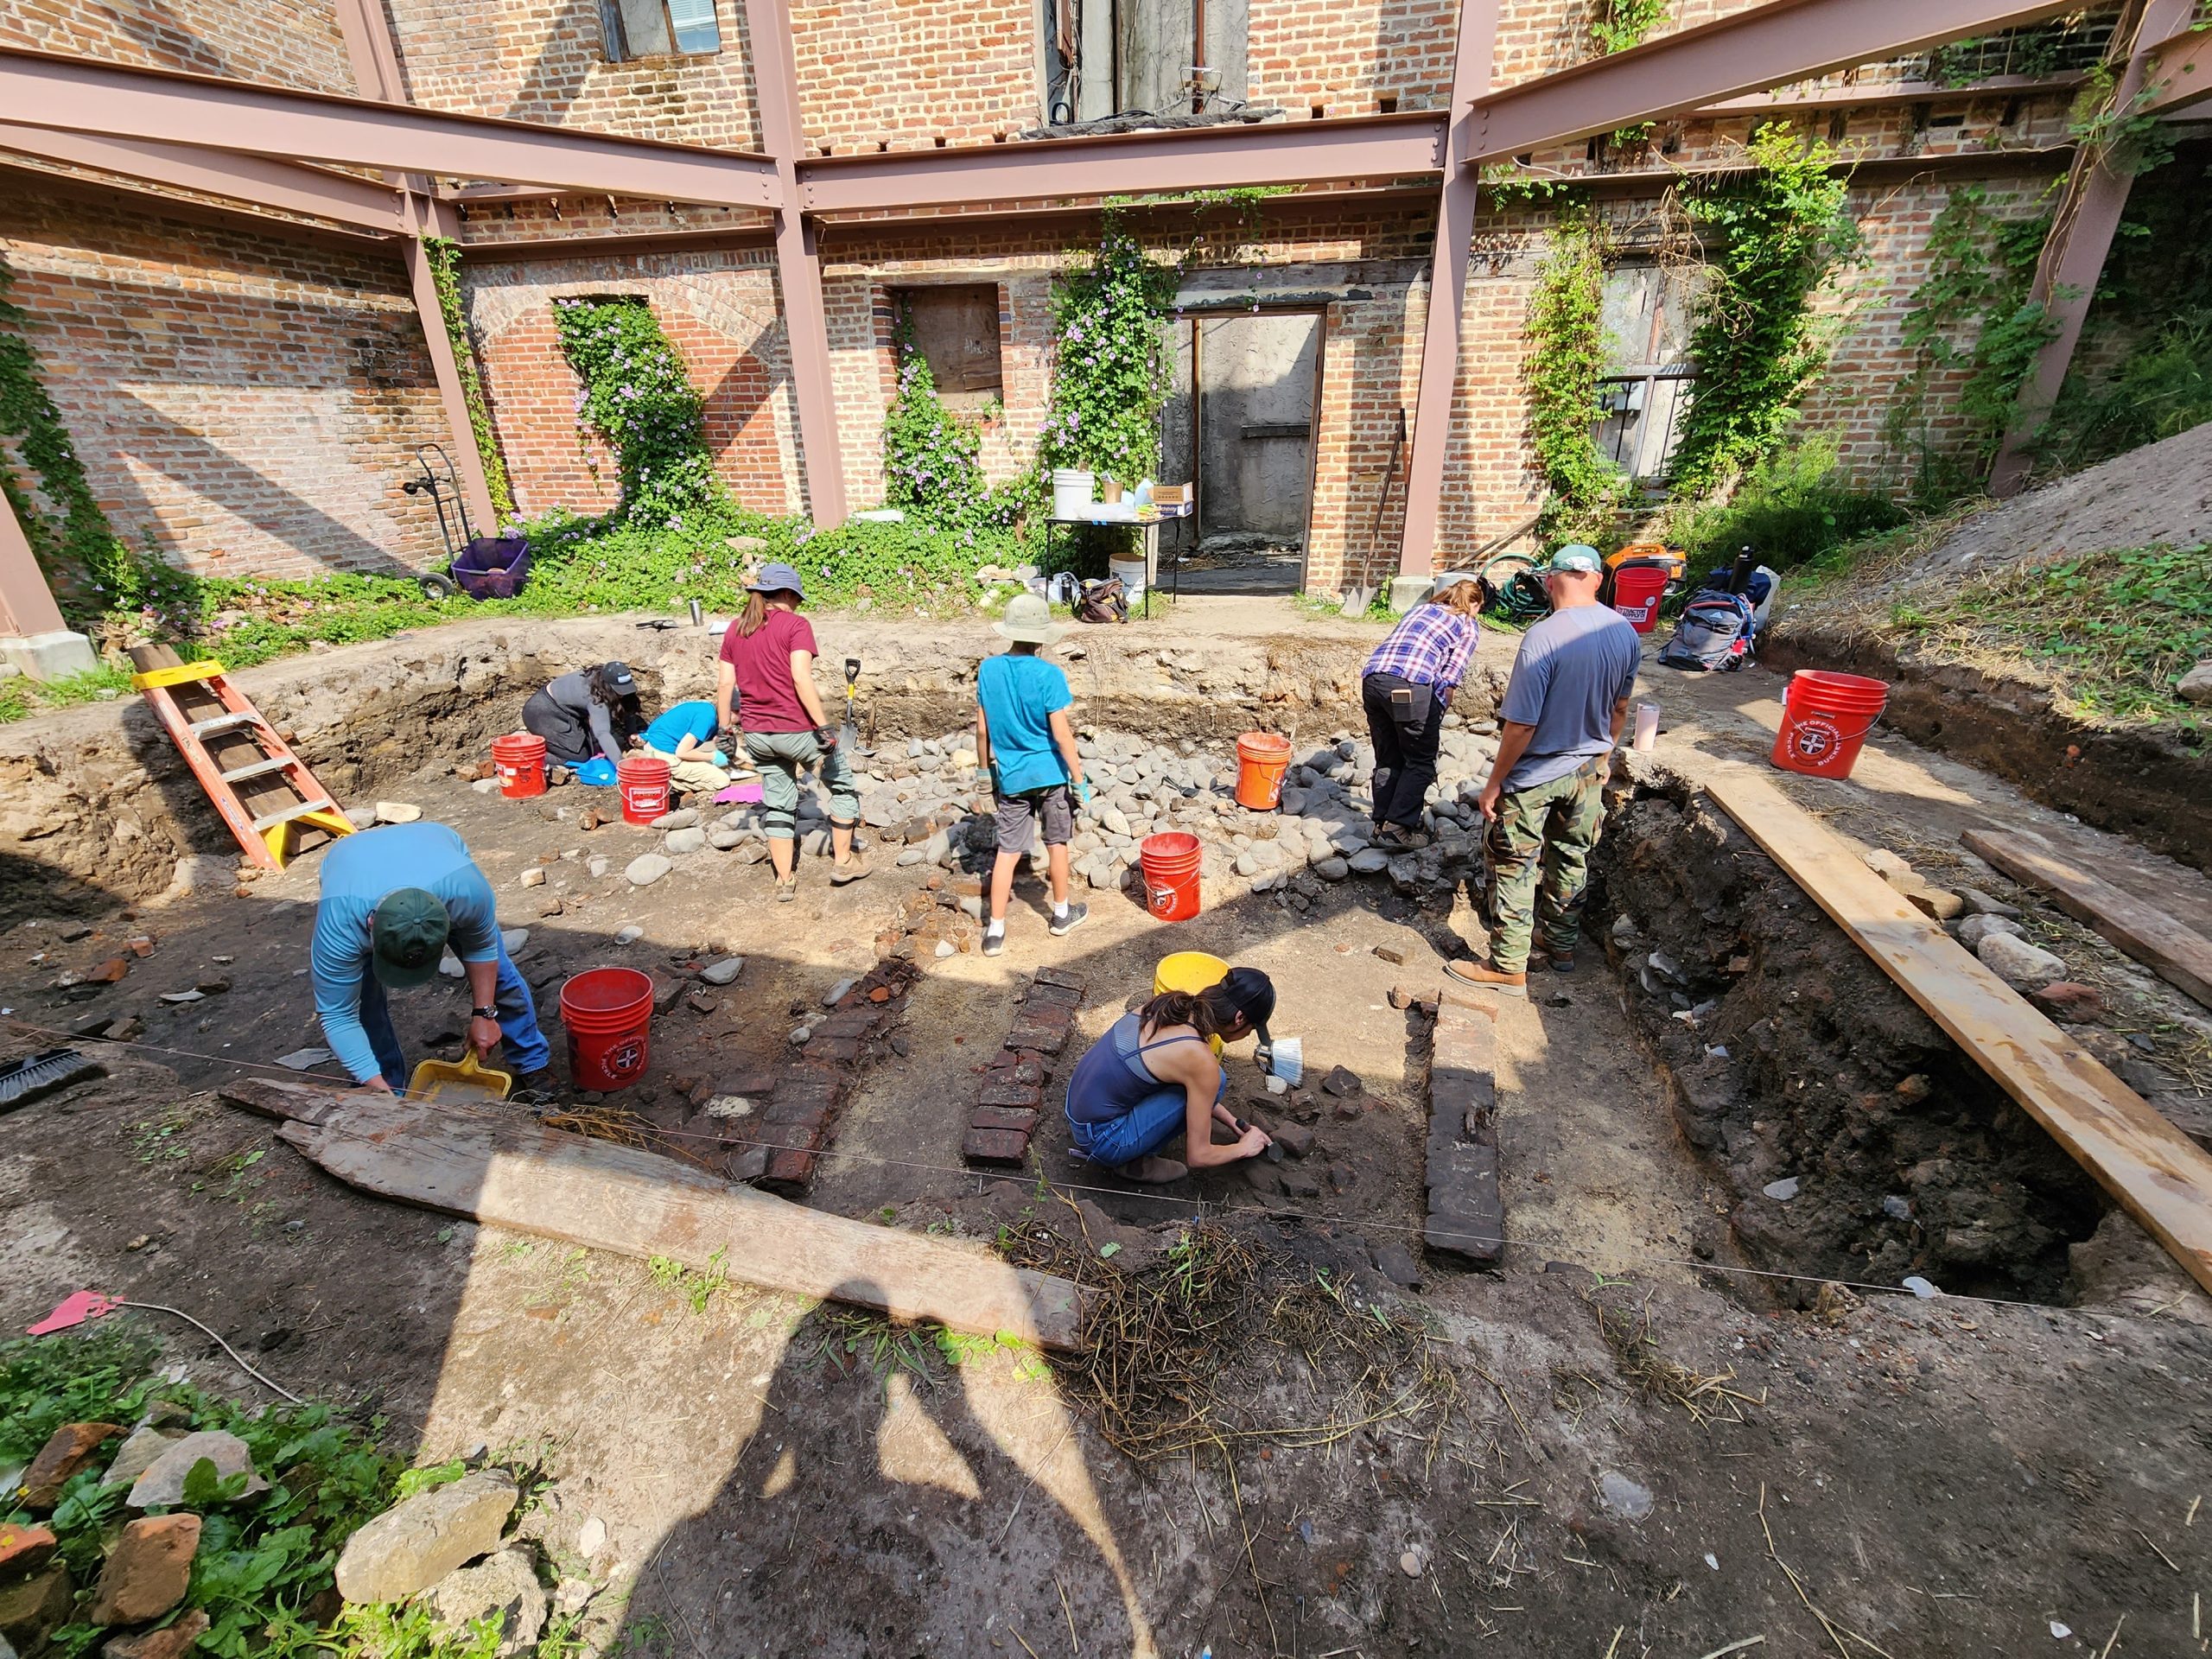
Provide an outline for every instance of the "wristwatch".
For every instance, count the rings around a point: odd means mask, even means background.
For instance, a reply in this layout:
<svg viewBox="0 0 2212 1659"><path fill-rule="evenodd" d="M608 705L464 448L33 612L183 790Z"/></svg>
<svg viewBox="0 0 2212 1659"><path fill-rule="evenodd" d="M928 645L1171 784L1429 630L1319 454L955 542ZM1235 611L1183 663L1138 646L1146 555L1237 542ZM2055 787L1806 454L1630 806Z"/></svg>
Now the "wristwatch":
<svg viewBox="0 0 2212 1659"><path fill-rule="evenodd" d="M498 1010L495 1006L474 1007L471 1010L472 1018L479 1018L496 1020L498 1017Z"/></svg>

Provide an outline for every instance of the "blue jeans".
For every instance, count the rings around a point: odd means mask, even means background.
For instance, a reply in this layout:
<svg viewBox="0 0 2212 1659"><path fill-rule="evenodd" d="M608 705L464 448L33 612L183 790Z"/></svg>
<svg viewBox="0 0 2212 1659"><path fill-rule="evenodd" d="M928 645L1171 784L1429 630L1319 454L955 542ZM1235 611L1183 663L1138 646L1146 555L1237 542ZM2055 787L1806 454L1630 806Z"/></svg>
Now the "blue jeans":
<svg viewBox="0 0 2212 1659"><path fill-rule="evenodd" d="M529 987L514 966L502 943L499 948L495 998L505 1057L518 1073L525 1075L544 1068L550 1061L550 1046L539 1029ZM378 1061L381 1075L395 1091L404 1091L410 1077L391 1018L384 986L375 976L372 963L364 969L359 1006L360 1022Z"/></svg>
<svg viewBox="0 0 2212 1659"><path fill-rule="evenodd" d="M1093 1164L1116 1167L1149 1154L1186 1128L1188 1091L1180 1084L1168 1084L1144 1097L1127 1113L1093 1124L1069 1119L1075 1149ZM1224 1098L1229 1080L1224 1070L1217 1090L1217 1103Z"/></svg>

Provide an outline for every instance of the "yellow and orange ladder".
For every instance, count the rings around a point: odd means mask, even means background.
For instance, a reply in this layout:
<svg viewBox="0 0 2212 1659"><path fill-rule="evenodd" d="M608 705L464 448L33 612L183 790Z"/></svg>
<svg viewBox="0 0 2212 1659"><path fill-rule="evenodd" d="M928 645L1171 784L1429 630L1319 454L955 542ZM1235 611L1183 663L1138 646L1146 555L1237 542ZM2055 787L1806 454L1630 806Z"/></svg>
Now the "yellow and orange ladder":
<svg viewBox="0 0 2212 1659"><path fill-rule="evenodd" d="M354 826L309 770L245 695L228 682L222 663L210 658L185 664L167 646L133 647L133 688L143 693L250 860L268 869L280 869L298 849L297 839L305 830L319 829L335 837L350 833Z"/></svg>

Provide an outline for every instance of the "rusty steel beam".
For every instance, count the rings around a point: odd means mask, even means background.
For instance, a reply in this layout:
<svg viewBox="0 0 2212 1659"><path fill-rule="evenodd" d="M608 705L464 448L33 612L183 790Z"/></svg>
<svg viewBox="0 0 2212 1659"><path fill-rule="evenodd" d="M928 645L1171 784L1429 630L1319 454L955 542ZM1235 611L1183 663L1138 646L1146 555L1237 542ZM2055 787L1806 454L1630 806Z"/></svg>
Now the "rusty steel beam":
<svg viewBox="0 0 2212 1659"><path fill-rule="evenodd" d="M2081 73L2050 76L2002 75L1956 86L1936 82L1897 80L1851 85L1783 87L1720 100L1691 111L1686 118L1697 119L1785 113L1796 110L1870 108L1925 103L1960 102L1989 99L2072 94L2085 78Z"/></svg>
<svg viewBox="0 0 2212 1659"><path fill-rule="evenodd" d="M1315 121L1250 124L810 160L797 168L806 212L826 213L946 207L1027 198L1157 194L1178 191L1395 177L1434 173L1442 166L1446 118L1440 111Z"/></svg>
<svg viewBox="0 0 2212 1659"><path fill-rule="evenodd" d="M0 146L40 159L97 169L130 178L397 234L407 229L400 192L354 176L263 157L213 150L194 145L104 138L0 121Z"/></svg>
<svg viewBox="0 0 2212 1659"><path fill-rule="evenodd" d="M1772 0L1770 3L1525 82L1476 101L1477 133L1468 161L1478 164L1668 116L1989 30L2037 21L2075 9L2063 0Z"/></svg>
<svg viewBox="0 0 2212 1659"><path fill-rule="evenodd" d="M842 524L848 511L817 231L803 213L797 162L804 150L792 33L785 0L744 0L760 130L776 169L779 205L773 223L778 276L799 426L799 450L807 505L815 522L825 529Z"/></svg>
<svg viewBox="0 0 2212 1659"><path fill-rule="evenodd" d="M2185 29L2183 33L2164 41L2150 52L2140 103L2136 105L2137 112L2179 115L2212 97L2212 29Z"/></svg>
<svg viewBox="0 0 2212 1659"><path fill-rule="evenodd" d="M1460 0L1450 109L1459 113L1447 130L1419 378L1411 437L1398 567L1401 576L1427 575L1433 570L1439 530L1445 467L1461 344L1465 286L1479 187L1476 175L1464 164L1474 136L1474 117L1467 111L1467 95L1488 86L1493 70L1500 0Z"/></svg>
<svg viewBox="0 0 2212 1659"><path fill-rule="evenodd" d="M107 65L11 48L0 48L0 107L14 123L60 130L446 176L461 176L736 207L773 207L780 200L775 164L765 156L469 116L434 112L368 100L255 86L218 78Z"/></svg>
<svg viewBox="0 0 2212 1659"><path fill-rule="evenodd" d="M2116 168L2109 148L2084 145L2077 149L2031 283L2028 302L2044 306L2055 327L2052 338L2040 349L2017 403L2013 419L1991 467L1989 493L2001 498L2016 493L2028 482L2032 467L2027 449L2058 397L2130 194L2134 174L2124 162ZM2196 0L2136 0L2124 14L2114 42L2129 41L2112 94L2111 109L2136 111L2157 51L2189 22Z"/></svg>

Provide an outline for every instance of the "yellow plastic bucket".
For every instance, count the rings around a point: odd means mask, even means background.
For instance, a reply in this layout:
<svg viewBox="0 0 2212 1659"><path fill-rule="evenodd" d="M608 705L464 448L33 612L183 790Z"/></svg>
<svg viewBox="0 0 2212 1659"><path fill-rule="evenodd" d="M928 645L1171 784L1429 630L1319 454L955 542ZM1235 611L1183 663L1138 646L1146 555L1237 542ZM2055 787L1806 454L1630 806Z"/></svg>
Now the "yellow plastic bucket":
<svg viewBox="0 0 2212 1659"><path fill-rule="evenodd" d="M1157 965L1153 989L1155 995L1173 991L1196 995L1221 982L1230 972L1230 964L1217 957L1200 951L1181 951L1163 957ZM1217 1056L1224 1047L1218 1037L1209 1039L1211 1051Z"/></svg>

